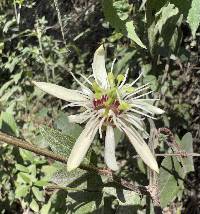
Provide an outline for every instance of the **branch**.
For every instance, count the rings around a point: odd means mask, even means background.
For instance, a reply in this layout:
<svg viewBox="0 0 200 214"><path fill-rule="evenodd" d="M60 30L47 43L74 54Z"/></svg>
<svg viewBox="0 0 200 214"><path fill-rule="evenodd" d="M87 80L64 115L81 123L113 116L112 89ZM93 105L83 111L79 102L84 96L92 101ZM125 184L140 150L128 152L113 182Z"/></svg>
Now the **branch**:
<svg viewBox="0 0 200 214"><path fill-rule="evenodd" d="M158 174L154 171L152 169L148 168L149 182L148 190L149 190L151 196L154 209L154 213L157 214L162 214L162 209L160 203L160 191L158 181ZM155 140L157 137L157 131L154 123L152 119L149 118L150 128L150 134L149 143L149 147L154 157L155 157Z"/></svg>
<svg viewBox="0 0 200 214"><path fill-rule="evenodd" d="M179 156L184 158L189 157L200 157L200 154L198 153L191 153L183 152L185 153L179 152L177 153L158 153L154 155L157 157L166 157L173 156L171 157L176 156L176 157ZM139 155L135 155L131 157L134 159L139 158L141 157Z"/></svg>
<svg viewBox="0 0 200 214"><path fill-rule="evenodd" d="M24 140L8 135L2 132L0 132L0 141L1 141L10 145L16 146L16 147L24 149L35 153L35 154L44 156L53 160L58 161L62 163L67 163L67 159L65 157L55 154L52 152L45 149L39 148L32 144L31 144ZM141 195L145 195L150 196L150 194L147 187L132 184L124 179L118 176L114 175L112 171L108 169L100 169L94 166L81 164L79 168L88 171L96 173L100 175L108 177L111 181L116 183L126 189L128 189L137 193Z"/></svg>

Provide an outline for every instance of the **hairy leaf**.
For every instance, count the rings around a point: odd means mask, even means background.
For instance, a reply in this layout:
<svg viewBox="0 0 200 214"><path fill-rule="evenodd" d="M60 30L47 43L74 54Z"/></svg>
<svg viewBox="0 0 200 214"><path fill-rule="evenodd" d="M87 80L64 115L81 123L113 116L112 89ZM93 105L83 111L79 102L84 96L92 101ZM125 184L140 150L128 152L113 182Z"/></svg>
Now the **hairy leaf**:
<svg viewBox="0 0 200 214"><path fill-rule="evenodd" d="M60 131L53 129L43 126L45 127L40 128L40 131L45 140L47 141L49 145L53 152L54 152L64 157L68 157L71 151L72 147L75 142L75 140L73 137L62 134Z"/></svg>
<svg viewBox="0 0 200 214"><path fill-rule="evenodd" d="M195 36L195 35L200 23L200 5L199 0L192 0L192 4L188 14L187 20L189 24L192 31L192 34L194 38Z"/></svg>
<svg viewBox="0 0 200 214"><path fill-rule="evenodd" d="M188 172L193 171L194 171L194 167L192 157L187 158L167 157L162 161L159 177L159 184L160 188L161 206L165 207L176 198L178 194L182 194L182 192L184 188L183 182L185 177ZM187 152L191 152L193 151L192 146L192 137L190 133L187 133L182 139L179 143L182 149Z"/></svg>

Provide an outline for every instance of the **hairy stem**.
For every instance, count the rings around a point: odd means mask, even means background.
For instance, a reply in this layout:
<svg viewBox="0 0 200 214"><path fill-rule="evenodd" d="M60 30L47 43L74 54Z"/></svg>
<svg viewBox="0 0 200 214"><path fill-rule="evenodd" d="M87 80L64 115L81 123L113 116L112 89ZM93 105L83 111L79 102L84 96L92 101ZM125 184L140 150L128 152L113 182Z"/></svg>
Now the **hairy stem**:
<svg viewBox="0 0 200 214"><path fill-rule="evenodd" d="M33 152L38 155L41 155L54 160L57 161L64 163L67 163L67 159L65 157L55 154L52 152L45 149L39 148L34 145L29 143L26 141L9 135L2 132L0 132L0 141L1 141L10 145L16 146L16 147L20 148ZM118 176L114 175L112 171L108 169L101 169L91 165L87 165L81 164L79 168L92 172L96 173L100 175L108 177L110 180L116 183L126 189L128 189L137 193L141 195L146 195L150 196L148 189L144 186L135 185Z"/></svg>

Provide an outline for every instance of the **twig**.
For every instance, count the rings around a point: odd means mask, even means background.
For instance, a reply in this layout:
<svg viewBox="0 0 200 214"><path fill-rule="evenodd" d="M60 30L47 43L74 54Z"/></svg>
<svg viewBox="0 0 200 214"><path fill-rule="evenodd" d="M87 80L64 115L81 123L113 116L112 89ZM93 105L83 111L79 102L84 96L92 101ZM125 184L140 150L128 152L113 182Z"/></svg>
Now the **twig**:
<svg viewBox="0 0 200 214"><path fill-rule="evenodd" d="M54 4L56 9L58 20L60 27L63 40L64 43L66 44L64 31L62 19L61 14L58 3L58 0L54 0Z"/></svg>
<svg viewBox="0 0 200 214"><path fill-rule="evenodd" d="M153 205L155 214L162 214L162 209L160 203L160 192L158 182L158 174L154 171L152 169L148 168L149 180L149 184L148 189L150 193L152 200ZM157 136L157 130L154 123L152 119L149 118L150 127L150 131L149 146L152 153L155 158L155 143Z"/></svg>
<svg viewBox="0 0 200 214"><path fill-rule="evenodd" d="M183 153L185 154L181 153L158 153L154 155L157 157L163 157L174 156L178 157L176 156L180 156L184 158L187 157L200 157L200 154L196 153ZM139 158L141 157L139 155L135 155L131 157L134 158L132 159Z"/></svg>
<svg viewBox="0 0 200 214"><path fill-rule="evenodd" d="M39 49L41 53L42 59L44 63L44 71L46 78L47 83L49 80L48 73L48 69L46 60L43 48L42 41L42 30L41 30L39 25L40 25L39 21L37 18L36 27L36 33L39 45Z"/></svg>
<svg viewBox="0 0 200 214"><path fill-rule="evenodd" d="M54 160L67 164L67 160L65 157L55 154L52 152L45 149L39 148L34 145L31 144L26 141L6 134L2 132L0 132L0 141L4 142L8 144L33 152L38 155L41 155ZM91 165L85 165L83 164L78 167L84 170L96 173L100 175L108 177L111 181L116 183L126 189L128 189L137 193L141 195L145 195L150 196L150 194L147 187L138 185L135 185L118 176L114 175L112 171L108 169L101 169Z"/></svg>

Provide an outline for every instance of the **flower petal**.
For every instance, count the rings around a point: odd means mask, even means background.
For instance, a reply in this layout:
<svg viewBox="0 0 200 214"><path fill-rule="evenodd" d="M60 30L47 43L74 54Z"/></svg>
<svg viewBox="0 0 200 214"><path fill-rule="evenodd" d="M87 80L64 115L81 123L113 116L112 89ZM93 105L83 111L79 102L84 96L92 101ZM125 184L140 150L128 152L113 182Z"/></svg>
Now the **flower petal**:
<svg viewBox="0 0 200 214"><path fill-rule="evenodd" d="M132 100L132 103L139 107L140 108L144 110L153 114L163 114L165 111L144 101L138 100Z"/></svg>
<svg viewBox="0 0 200 214"><path fill-rule="evenodd" d="M98 120L92 119L90 120L89 120L84 129L78 138L73 147L71 153L67 162L67 170L70 171L76 169L80 164L84 158L91 144L98 129Z"/></svg>
<svg viewBox="0 0 200 214"><path fill-rule="evenodd" d="M118 167L115 155L115 144L114 131L112 126L107 126L106 132L105 143L105 153L104 155L105 161L108 167L113 170L116 171L120 168Z"/></svg>
<svg viewBox="0 0 200 214"><path fill-rule="evenodd" d="M144 162L152 169L158 173L159 171L158 165L148 146L137 131L132 127L129 127L127 126L123 123L121 123L122 127L121 127L124 131L128 137L131 143L134 147L136 151Z"/></svg>
<svg viewBox="0 0 200 214"><path fill-rule="evenodd" d="M105 51L103 45L101 45L95 52L92 65L93 72L96 83L101 87L105 89L108 87L108 83L107 74L105 66Z"/></svg>
<svg viewBox="0 0 200 214"><path fill-rule="evenodd" d="M33 84L43 91L56 97L60 99L64 100L68 102L85 101L87 102L88 101L87 96L85 96L78 91L77 90L73 90L65 88L61 86L59 86L55 84L43 82L37 82L33 81Z"/></svg>
<svg viewBox="0 0 200 214"><path fill-rule="evenodd" d="M78 114L68 116L69 122L72 123L79 123L79 124L83 123L91 117L93 113L92 113L88 111Z"/></svg>

